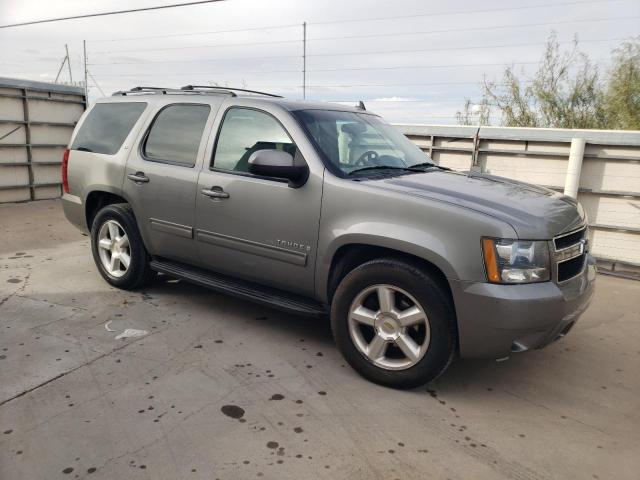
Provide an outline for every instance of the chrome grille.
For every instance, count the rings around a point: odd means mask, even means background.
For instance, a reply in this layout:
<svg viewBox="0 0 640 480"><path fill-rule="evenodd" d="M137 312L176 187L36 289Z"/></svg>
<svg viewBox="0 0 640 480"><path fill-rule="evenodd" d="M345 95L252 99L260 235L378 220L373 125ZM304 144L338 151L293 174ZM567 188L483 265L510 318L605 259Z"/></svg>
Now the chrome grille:
<svg viewBox="0 0 640 480"><path fill-rule="evenodd" d="M586 260L586 255L588 251L588 231L586 226L581 228L554 238L554 259L556 267L556 278L559 283L569 280L577 276L583 271Z"/></svg>

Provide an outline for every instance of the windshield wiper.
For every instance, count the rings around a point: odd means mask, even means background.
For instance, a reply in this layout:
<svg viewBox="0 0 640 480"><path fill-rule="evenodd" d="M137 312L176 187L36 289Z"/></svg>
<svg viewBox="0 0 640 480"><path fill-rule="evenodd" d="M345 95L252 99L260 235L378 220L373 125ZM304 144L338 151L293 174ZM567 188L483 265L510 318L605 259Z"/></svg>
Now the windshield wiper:
<svg viewBox="0 0 640 480"><path fill-rule="evenodd" d="M423 172L428 170L431 169L450 170L450 168L444 167L442 167L434 163L429 162L426 162L422 163L416 164L406 168L415 171Z"/></svg>
<svg viewBox="0 0 640 480"><path fill-rule="evenodd" d="M347 174L350 175L365 171L385 170L410 171L414 171L407 167L402 167L383 165L376 166L368 166L353 170ZM417 171L419 170L414 170Z"/></svg>
<svg viewBox="0 0 640 480"><path fill-rule="evenodd" d="M417 164L405 167L393 166L386 165L370 166L357 169L350 172L347 174L350 175L364 171L387 170L396 170L405 172L420 173L424 173L429 171L438 170L452 170L446 167L442 167L436 164L427 162Z"/></svg>
<svg viewBox="0 0 640 480"><path fill-rule="evenodd" d="M75 149L78 151L89 152L93 152L93 150L87 147L82 147L82 146Z"/></svg>

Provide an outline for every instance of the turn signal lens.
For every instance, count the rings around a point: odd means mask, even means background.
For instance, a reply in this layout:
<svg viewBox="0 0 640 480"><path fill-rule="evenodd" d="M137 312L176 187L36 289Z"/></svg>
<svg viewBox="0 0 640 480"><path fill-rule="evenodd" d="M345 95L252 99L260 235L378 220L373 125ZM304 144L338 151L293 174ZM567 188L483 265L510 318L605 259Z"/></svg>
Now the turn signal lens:
<svg viewBox="0 0 640 480"><path fill-rule="evenodd" d="M493 240L485 238L482 241L484 260L487 276L489 281L495 283L500 283L500 276L498 272L496 254Z"/></svg>

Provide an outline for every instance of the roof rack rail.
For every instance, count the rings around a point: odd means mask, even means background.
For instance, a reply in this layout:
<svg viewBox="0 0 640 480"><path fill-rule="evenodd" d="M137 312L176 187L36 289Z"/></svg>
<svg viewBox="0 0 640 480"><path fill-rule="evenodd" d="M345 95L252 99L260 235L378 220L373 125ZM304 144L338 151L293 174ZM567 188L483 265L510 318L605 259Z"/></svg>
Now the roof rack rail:
<svg viewBox="0 0 640 480"><path fill-rule="evenodd" d="M246 92L270 97L283 98L282 96L264 92L239 88L231 88L215 86L186 85L179 89L173 88L142 86L133 87L129 90L116 91L111 96L125 96L131 94L142 94L147 93L166 94L170 93L175 94L204 94L208 91L211 93L220 93L229 95L234 97L238 95L234 92Z"/></svg>
<svg viewBox="0 0 640 480"><path fill-rule="evenodd" d="M154 92L166 94L167 92L176 91L180 91L174 88L154 87L136 86L129 90L123 91L117 91L112 94L112 96L120 95L125 96L130 93L135 93Z"/></svg>
<svg viewBox="0 0 640 480"><path fill-rule="evenodd" d="M240 88L236 88L216 86L185 85L179 90L190 91L201 89L211 89L223 91L231 93L234 97L237 95L233 92L240 92L251 93L270 97L279 98L284 98L283 96L265 92Z"/></svg>
<svg viewBox="0 0 640 480"><path fill-rule="evenodd" d="M217 91L214 93L222 93L227 94L233 97L238 96L234 92L235 89L230 89L225 87L205 86L187 85L180 88L180 91L185 92L202 92L207 89L211 89Z"/></svg>

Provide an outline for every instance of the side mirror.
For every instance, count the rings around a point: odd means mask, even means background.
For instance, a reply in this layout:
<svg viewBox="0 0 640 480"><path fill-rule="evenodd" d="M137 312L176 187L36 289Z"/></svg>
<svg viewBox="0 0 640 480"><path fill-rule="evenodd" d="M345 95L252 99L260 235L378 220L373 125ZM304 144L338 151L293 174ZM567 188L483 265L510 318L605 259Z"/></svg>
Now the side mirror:
<svg viewBox="0 0 640 480"><path fill-rule="evenodd" d="M288 179L290 187L297 188L303 185L306 181L308 177L308 168L306 164L296 165L293 156L286 152L279 150L268 149L270 150L259 150L251 154L248 160L249 167L248 168L249 172L256 175L263 176Z"/></svg>

